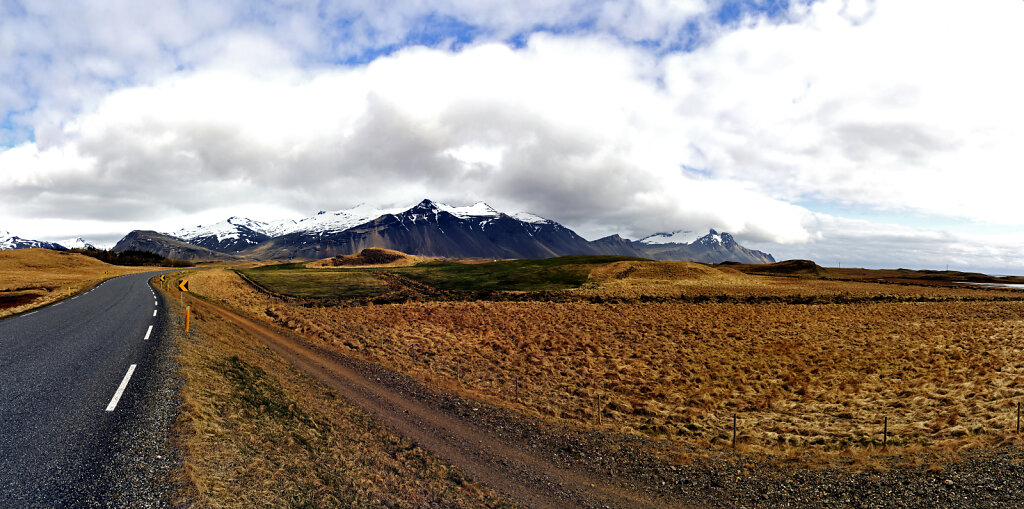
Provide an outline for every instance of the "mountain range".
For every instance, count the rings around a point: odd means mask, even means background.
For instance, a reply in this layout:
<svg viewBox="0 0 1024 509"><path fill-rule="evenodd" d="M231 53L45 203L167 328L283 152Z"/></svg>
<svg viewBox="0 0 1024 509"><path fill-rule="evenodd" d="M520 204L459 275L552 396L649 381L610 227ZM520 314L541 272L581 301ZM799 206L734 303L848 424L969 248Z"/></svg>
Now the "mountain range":
<svg viewBox="0 0 1024 509"><path fill-rule="evenodd" d="M57 242L53 242L25 239L14 235L5 231L0 231L0 250L39 248L55 250L79 249L94 248L95 246L80 237L67 239Z"/></svg>
<svg viewBox="0 0 1024 509"><path fill-rule="evenodd" d="M54 249L61 250L66 248L58 243L25 239L14 235L5 231L0 231L0 250L35 248Z"/></svg>
<svg viewBox="0 0 1024 509"><path fill-rule="evenodd" d="M363 206L337 211L323 211L305 219L264 222L236 217L211 225L188 228L169 233L139 230L129 233L114 246L114 252L132 249L154 252L170 258L193 260L276 259L317 259L358 252L367 247L380 247L428 257L489 258L541 258L578 254L596 255L609 254L659 259L719 263L725 261L748 263L774 263L770 254L742 247L730 234L713 230L702 237L686 230L656 234L634 242L616 235L589 241L557 222L528 213L504 214L482 202L464 208L426 200L407 209L377 209Z"/></svg>

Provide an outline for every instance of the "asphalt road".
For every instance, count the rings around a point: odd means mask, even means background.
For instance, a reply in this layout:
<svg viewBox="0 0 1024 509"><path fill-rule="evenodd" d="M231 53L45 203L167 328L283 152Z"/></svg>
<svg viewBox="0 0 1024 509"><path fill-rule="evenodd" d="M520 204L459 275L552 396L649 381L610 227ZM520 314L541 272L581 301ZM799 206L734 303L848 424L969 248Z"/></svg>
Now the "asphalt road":
<svg viewBox="0 0 1024 509"><path fill-rule="evenodd" d="M147 283L153 273L124 276L109 280L89 292L36 311L0 321L0 507L60 507L102 505L114 495L111 487L117 484L110 478L115 436L125 436L125 428L136 426L146 408L144 390L155 362L162 331L166 328L161 298Z"/></svg>

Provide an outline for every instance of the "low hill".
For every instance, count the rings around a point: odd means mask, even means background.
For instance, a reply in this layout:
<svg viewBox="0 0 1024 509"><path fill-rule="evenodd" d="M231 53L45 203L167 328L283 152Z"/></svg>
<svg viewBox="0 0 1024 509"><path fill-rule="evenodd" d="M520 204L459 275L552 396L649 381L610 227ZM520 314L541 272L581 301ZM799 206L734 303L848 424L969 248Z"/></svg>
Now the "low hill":
<svg viewBox="0 0 1024 509"><path fill-rule="evenodd" d="M6 289L10 285L16 274L37 273L64 271L73 273L102 271L113 269L110 265L94 258L79 254L38 248L27 248L29 249L8 250L0 251L0 290Z"/></svg>
<svg viewBox="0 0 1024 509"><path fill-rule="evenodd" d="M148 270L152 268L114 266L83 254L37 248L6 250L0 251L0 317L17 313L57 301L68 296L69 292L73 294L90 287L109 277Z"/></svg>
<svg viewBox="0 0 1024 509"><path fill-rule="evenodd" d="M781 262L766 264L742 264L725 262L719 265L719 267L728 267L747 274L810 277L815 278L828 276L828 271L814 262L809 260L798 260L786 260Z"/></svg>
<svg viewBox="0 0 1024 509"><path fill-rule="evenodd" d="M691 282L723 282L747 278L742 273L726 268L718 268L691 262L641 261L622 261L595 268L590 274L590 280L599 283L604 283L616 280L686 281Z"/></svg>
<svg viewBox="0 0 1024 509"><path fill-rule="evenodd" d="M368 267L398 267L415 265L425 259L398 251L379 248L367 248L354 255L340 255L308 263L306 267L315 268Z"/></svg>

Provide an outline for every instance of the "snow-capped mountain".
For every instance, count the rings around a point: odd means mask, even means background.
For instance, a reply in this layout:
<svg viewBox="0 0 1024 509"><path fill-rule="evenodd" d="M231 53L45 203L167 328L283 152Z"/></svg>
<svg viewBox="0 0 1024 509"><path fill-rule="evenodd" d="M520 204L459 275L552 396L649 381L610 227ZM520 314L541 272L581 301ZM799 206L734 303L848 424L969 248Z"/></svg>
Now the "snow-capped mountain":
<svg viewBox="0 0 1024 509"><path fill-rule="evenodd" d="M173 252L191 259L234 257L263 259L324 258L340 254L352 254L368 247L393 249L422 256L499 258L539 258L577 254L610 254L670 260L683 260L716 263L728 260L750 263L775 261L768 254L747 249L737 244L731 235L711 230L707 235L698 236L691 229L655 234L636 242L614 235L590 242L557 222L526 212L504 213L483 202L465 206L454 206L444 203L425 200L409 208L381 209L364 205L336 211L324 211L303 219L265 222L236 217L211 225L188 228L166 235L143 231L131 232L114 249L145 248L166 256ZM204 250L188 251L188 245Z"/></svg>
<svg viewBox="0 0 1024 509"><path fill-rule="evenodd" d="M265 222L244 218L235 217L210 225L200 225L183 229L166 234L194 244L206 247L231 241L247 243L246 247L259 243L255 238L264 235L270 238L296 233L317 234L327 234L341 232L383 216L400 214L412 209L408 208L381 209L361 204L353 208L334 211L319 211L316 215L296 220L289 219ZM430 202L435 212L446 212L460 219L478 218L482 220L495 219L504 215L482 201L469 206L459 207L437 202ZM518 220L532 224L550 224L554 222L526 212L521 212L510 215Z"/></svg>
<svg viewBox="0 0 1024 509"><path fill-rule="evenodd" d="M633 243L640 250L650 257L662 260L684 260L708 263L719 263L725 261L732 261L744 263L775 263L774 258L770 254L755 250L748 249L737 243L731 234L710 229L708 234L696 238L688 242L672 242L667 240L672 239L685 240L690 235L682 235L683 231L675 232L669 234L659 233Z"/></svg>
<svg viewBox="0 0 1024 509"><path fill-rule="evenodd" d="M272 237L267 232L270 224L245 218L231 217L226 220L210 225L200 225L188 228L184 228L168 235L185 241L194 245L221 252L238 252L256 245Z"/></svg>
<svg viewBox="0 0 1024 509"><path fill-rule="evenodd" d="M5 231L0 231L0 250L24 249L31 248L39 248L59 250L65 249L61 245L50 242L26 239L14 235Z"/></svg>
<svg viewBox="0 0 1024 509"><path fill-rule="evenodd" d="M428 256L451 257L519 258L536 258L554 256L565 253L596 254L596 250L586 240L559 224L531 214L521 213L515 214L530 221L525 221L499 211L482 202L462 207L424 200L411 208L386 211L371 219L346 228L293 228L291 232L273 239L257 249L263 257L287 257L320 258L341 254L353 253L367 247L380 247ZM344 214L334 213L341 217L357 217L354 213Z"/></svg>
<svg viewBox="0 0 1024 509"><path fill-rule="evenodd" d="M77 237L75 238L71 238L60 241L56 243L67 249L94 249L97 247L81 237Z"/></svg>

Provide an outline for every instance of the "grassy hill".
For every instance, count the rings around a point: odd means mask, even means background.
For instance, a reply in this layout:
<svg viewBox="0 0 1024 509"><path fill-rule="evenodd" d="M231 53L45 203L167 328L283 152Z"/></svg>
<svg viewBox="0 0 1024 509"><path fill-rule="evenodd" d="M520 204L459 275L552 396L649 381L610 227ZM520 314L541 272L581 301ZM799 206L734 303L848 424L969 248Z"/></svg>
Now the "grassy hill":
<svg viewBox="0 0 1024 509"><path fill-rule="evenodd" d="M640 259L618 256L568 256L559 258L496 261L483 263L465 263L453 261L430 261L407 267L339 268L310 267L301 263L264 266L239 272L249 280L270 291L287 296L310 298L357 298L378 296L402 286L416 287L420 291L476 292L487 291L547 291L577 288L586 283L593 268L605 264Z"/></svg>

